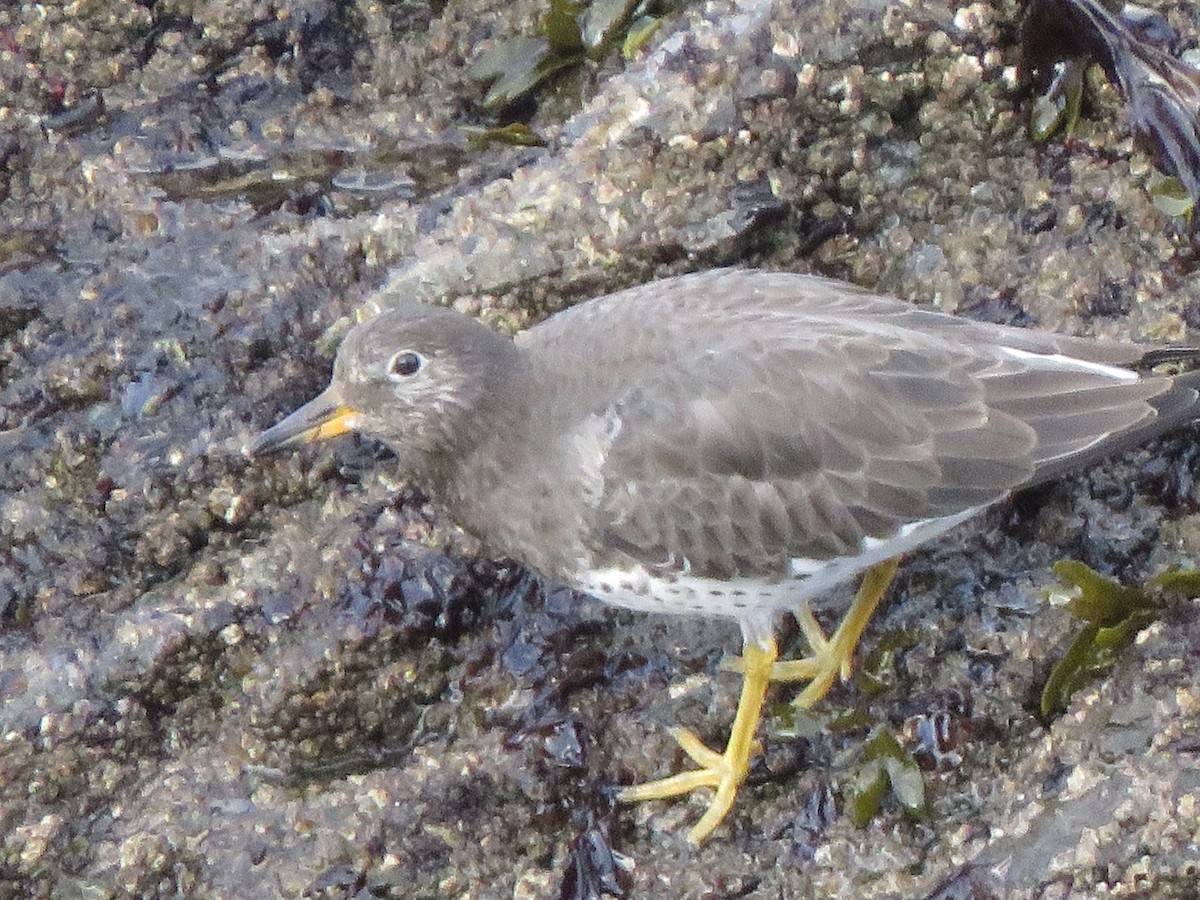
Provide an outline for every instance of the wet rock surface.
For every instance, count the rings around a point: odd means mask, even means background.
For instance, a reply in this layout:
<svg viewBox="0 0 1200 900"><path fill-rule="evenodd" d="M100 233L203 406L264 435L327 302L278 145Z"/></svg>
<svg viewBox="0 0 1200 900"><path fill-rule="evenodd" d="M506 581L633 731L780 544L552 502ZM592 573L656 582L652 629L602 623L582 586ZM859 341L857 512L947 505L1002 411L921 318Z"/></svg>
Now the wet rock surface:
<svg viewBox="0 0 1200 900"><path fill-rule="evenodd" d="M356 440L254 464L242 453L246 439L321 388L343 325L403 294L448 301L511 329L575 301L658 275L734 262L820 272L982 318L1122 339L1183 340L1200 301L1193 253L1148 199L1147 168L1106 96L1069 147L1029 143L1014 72L1015 4L716 2L688 6L633 60L608 59L559 86L532 121L548 147L472 149L463 134L482 92L465 66L494 41L529 30L542 5L279 2L27 5L0 10L0 755L0 896L985 897L1195 896L1200 837L1200 605L1178 603L1056 722L1036 718L1036 692L1074 624L1044 599L1051 562L1067 555L1129 580L1196 561L1195 432L1182 433L1009 503L912 558L863 647L895 646L879 688L838 687L823 707L851 724L823 730L795 721L782 691L763 729L765 755L727 823L699 850L683 840L701 800L614 807L610 786L659 776L683 763L665 727L684 722L719 744L732 715L736 681L716 668L738 639L726 624L618 612L542 583L510 561L485 561L411 486L395 483L384 452ZM839 809L864 736L885 724L923 761L931 812L914 821L893 804L860 830ZM1192 5L1162 9L1185 35L1200 31Z"/></svg>

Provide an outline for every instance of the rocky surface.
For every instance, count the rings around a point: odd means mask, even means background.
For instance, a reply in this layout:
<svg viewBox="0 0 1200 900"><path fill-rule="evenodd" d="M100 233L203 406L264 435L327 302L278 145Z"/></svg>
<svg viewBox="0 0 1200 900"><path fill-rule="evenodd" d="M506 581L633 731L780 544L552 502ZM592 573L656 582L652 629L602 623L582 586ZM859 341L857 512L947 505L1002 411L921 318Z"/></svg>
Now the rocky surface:
<svg viewBox="0 0 1200 900"><path fill-rule="evenodd" d="M276 0L114 4L84 1L0 9L0 896L784 897L1195 897L1200 837L1200 604L1178 602L1059 720L1036 717L1036 691L1076 624L1045 599L1051 561L1068 555L1130 580L1196 560L1195 433L1182 433L1003 507L911 559L864 649L892 647L878 690L857 682L833 692L822 710L839 728L796 719L781 692L763 731L766 754L728 822L699 850L683 840L702 799L616 809L608 789L682 765L665 727L682 721L719 743L733 711L736 681L715 665L738 641L727 625L614 611L542 583L513 563L472 558L470 542L389 472L385 453L354 440L259 464L243 455L246 439L321 388L343 324L404 294L451 302L510 329L584 297L664 274L731 263L823 272L966 315L1113 338L1184 339L1200 308L1193 250L1148 199L1148 173L1107 93L1069 146L1030 144L1015 71L1016 5L722 0L686 5L635 57L594 63L547 94L533 120L546 148L472 147L462 128L480 122L468 64L496 41L531 30L539 2L464 5ZM893 802L862 829L841 814L867 733L886 726L924 762L930 813L913 821ZM1162 9L1186 35L1200 30L1194 6Z"/></svg>

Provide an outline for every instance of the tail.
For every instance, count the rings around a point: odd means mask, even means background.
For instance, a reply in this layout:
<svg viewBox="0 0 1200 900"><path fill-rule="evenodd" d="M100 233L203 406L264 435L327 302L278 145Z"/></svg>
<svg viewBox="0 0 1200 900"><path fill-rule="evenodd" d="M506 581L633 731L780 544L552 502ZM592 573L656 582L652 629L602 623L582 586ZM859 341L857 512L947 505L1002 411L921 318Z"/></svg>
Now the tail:
<svg viewBox="0 0 1200 900"><path fill-rule="evenodd" d="M1200 369L1200 347L1184 347L1164 347L1152 349L1143 354L1131 367L1137 370L1149 374L1155 369L1163 366L1178 365L1183 369L1183 373L1187 374Z"/></svg>
<svg viewBox="0 0 1200 900"><path fill-rule="evenodd" d="M1025 487L1047 481L1133 448L1200 418L1200 347L1157 347L1121 367L1079 365L1064 376L1065 367L1047 366L1048 376L1041 380L1036 366L1003 387L1008 396L996 397L996 407L1015 414L1036 430L1038 437L1034 474Z"/></svg>
<svg viewBox="0 0 1200 900"><path fill-rule="evenodd" d="M1200 347L1165 347L1151 350L1142 356L1134 366L1146 379L1163 379L1169 381L1167 389L1149 400L1158 414L1155 422L1151 423L1139 437L1138 442L1152 438L1184 425L1200 419ZM1163 372L1155 371L1167 367L1174 371Z"/></svg>

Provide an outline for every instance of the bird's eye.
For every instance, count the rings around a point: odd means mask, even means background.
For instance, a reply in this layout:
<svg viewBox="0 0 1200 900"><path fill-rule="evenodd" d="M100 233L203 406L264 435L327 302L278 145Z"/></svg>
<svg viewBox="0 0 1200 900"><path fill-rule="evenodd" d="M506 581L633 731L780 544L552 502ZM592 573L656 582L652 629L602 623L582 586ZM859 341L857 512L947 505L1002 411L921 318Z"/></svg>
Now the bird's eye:
<svg viewBox="0 0 1200 900"><path fill-rule="evenodd" d="M396 353L389 361L387 367L388 376L392 379L405 378L413 375L421 369L425 361L423 357L415 351L406 350Z"/></svg>

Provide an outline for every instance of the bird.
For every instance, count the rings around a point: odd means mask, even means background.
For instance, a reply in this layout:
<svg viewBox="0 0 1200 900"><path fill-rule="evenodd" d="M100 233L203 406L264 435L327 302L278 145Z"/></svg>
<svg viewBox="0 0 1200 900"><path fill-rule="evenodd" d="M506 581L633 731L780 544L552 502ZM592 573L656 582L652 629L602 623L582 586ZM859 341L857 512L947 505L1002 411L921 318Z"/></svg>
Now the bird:
<svg viewBox="0 0 1200 900"><path fill-rule="evenodd" d="M1197 417L1200 374L1163 367L1200 358L1200 350L1100 341L951 316L820 276L732 267L671 277L576 304L509 338L450 308L388 296L384 313L350 328L339 348L328 388L256 438L246 449L255 457L353 431L378 440L394 451L399 474L420 487L491 554L519 559L547 579L618 606L649 612L719 617L738 623L742 637L740 698L724 751L713 750L686 728L671 731L695 768L620 790L621 801L659 800L711 788L708 806L687 836L698 845L727 817L758 749L754 735L772 682L807 682L795 702L809 708L851 672L855 647L893 579L901 556L1020 490L1080 468ZM826 635L811 608L834 588L859 576L862 582L835 630ZM802 659L779 660L777 625L794 614L809 650Z"/></svg>

